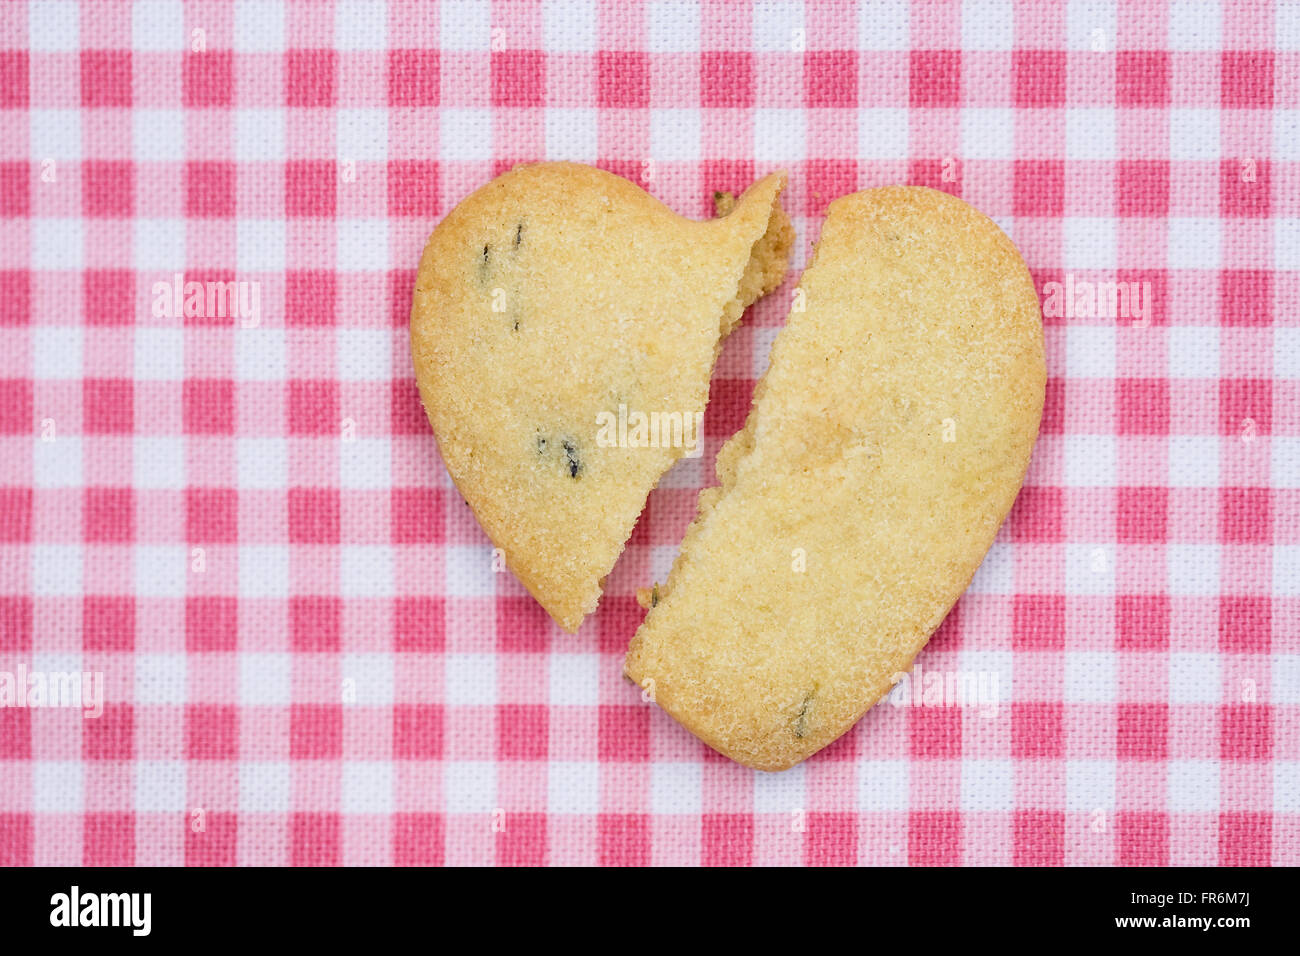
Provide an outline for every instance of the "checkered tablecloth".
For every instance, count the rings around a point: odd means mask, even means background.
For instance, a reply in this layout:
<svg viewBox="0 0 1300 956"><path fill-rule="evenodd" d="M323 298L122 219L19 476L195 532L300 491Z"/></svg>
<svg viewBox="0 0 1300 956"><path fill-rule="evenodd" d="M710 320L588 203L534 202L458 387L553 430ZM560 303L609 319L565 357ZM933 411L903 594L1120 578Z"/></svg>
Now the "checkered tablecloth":
<svg viewBox="0 0 1300 956"><path fill-rule="evenodd" d="M0 686L29 693L0 708L0 864L775 864L1300 864L1300 4L1292 2L763 2L293 3L5 2L0 14ZM665 575L719 444L740 425L829 200L861 187L916 182L955 192L995 218L1021 247L1047 307L1048 403L1027 486L968 592L918 661L926 674L995 677L997 707L955 699L878 707L838 744L783 775L753 773L711 753L621 679L622 654L640 618L633 590ZM405 330L415 266L427 232L462 196L515 163L544 159L589 161L639 181L682 214L707 216L713 194L784 166L799 239L790 281L754 309L726 347L714 377L704 457L673 470L652 497L598 612L575 637L558 631L510 574L494 573L491 547L443 469L413 385ZM73 673L104 682L102 715L30 699L35 681ZM246 283L240 312L185 292L188 283ZM1140 293L1110 303L1107 283Z"/></svg>

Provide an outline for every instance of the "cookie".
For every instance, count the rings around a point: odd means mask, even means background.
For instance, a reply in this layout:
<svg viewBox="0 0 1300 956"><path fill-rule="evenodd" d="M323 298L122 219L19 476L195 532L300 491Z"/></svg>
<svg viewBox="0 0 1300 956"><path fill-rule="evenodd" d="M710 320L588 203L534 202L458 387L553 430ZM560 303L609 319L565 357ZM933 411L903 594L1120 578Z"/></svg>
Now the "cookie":
<svg viewBox="0 0 1300 956"><path fill-rule="evenodd" d="M778 335L745 427L718 452L718 486L704 491L667 582L654 588L647 616L631 642L624 670L656 703L712 748L751 768L781 771L842 736L901 676L970 582L1019 491L1039 427L1045 388L1043 336L1035 287L1017 249L992 221L959 199L922 187L892 187L856 193L831 203L813 262L804 274L786 325Z"/></svg>
<svg viewBox="0 0 1300 956"><path fill-rule="evenodd" d="M419 266L411 315L411 350L421 397L450 476L508 566L557 623L572 632L595 607L605 579L625 545L650 491L675 460L698 449L711 372L722 342L750 303L781 283L794 233L778 202L786 174L770 174L745 192L727 215L703 223L683 218L627 180L594 168L565 162L517 167L467 197L432 231Z"/></svg>

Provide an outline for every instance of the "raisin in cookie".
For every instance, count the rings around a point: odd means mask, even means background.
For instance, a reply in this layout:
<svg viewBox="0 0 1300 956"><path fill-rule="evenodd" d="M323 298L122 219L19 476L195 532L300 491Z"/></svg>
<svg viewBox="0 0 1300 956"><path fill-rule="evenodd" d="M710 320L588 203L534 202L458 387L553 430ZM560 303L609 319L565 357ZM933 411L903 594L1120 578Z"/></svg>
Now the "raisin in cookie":
<svg viewBox="0 0 1300 956"><path fill-rule="evenodd" d="M718 454L719 487L706 489L666 584L656 587L649 612L631 644L624 668L665 710L714 749L747 766L770 771L788 768L836 740L891 688L968 585L1019 491L1039 426L1045 387L1043 337L1036 291L1017 249L993 222L959 199L919 186L862 191L831 203L814 260L802 278L795 308L776 340L746 425Z"/></svg>
<svg viewBox="0 0 1300 956"><path fill-rule="evenodd" d="M574 631L597 604L604 580L625 545L648 494L668 467L695 447L713 366L723 340L752 301L777 286L783 277L794 233L778 202L786 175L771 174L746 191L726 216L703 222L684 219L626 179L576 163L548 163L515 168L467 197L433 230L419 266L411 318L411 348L421 396L451 478L514 573L561 626ZM662 416L652 435L636 427L640 417Z"/></svg>

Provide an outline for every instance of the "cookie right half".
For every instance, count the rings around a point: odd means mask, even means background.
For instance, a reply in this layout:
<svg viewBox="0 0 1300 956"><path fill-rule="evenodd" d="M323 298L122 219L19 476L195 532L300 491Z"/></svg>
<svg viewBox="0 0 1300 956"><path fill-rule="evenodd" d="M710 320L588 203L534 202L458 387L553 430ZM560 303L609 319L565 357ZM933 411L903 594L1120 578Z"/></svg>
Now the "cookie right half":
<svg viewBox="0 0 1300 956"><path fill-rule="evenodd" d="M667 582L657 587L653 605L631 643L624 669L661 707L711 747L751 768L781 771L842 736L896 682L969 584L1019 491L1039 428L1046 377L1039 300L1026 266L1011 241L990 219L959 199L922 187L891 187L858 192L831 203L813 262L804 273L788 323L777 337L745 427L718 452L718 487L706 489Z"/></svg>

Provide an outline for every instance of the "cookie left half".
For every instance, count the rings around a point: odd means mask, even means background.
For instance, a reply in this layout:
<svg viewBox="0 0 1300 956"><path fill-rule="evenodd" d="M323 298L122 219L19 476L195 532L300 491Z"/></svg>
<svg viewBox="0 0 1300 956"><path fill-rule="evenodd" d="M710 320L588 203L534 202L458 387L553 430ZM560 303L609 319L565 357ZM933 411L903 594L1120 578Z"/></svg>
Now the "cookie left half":
<svg viewBox="0 0 1300 956"><path fill-rule="evenodd" d="M723 341L749 304L781 283L795 234L778 201L786 176L775 172L749 187L724 216L701 222L682 217L626 179L577 163L545 163L515 168L473 193L450 212L430 235L418 270L411 314L411 351L421 397L451 479L512 571L559 625L574 632L594 607L655 483L680 457L699 453L711 372Z"/></svg>

